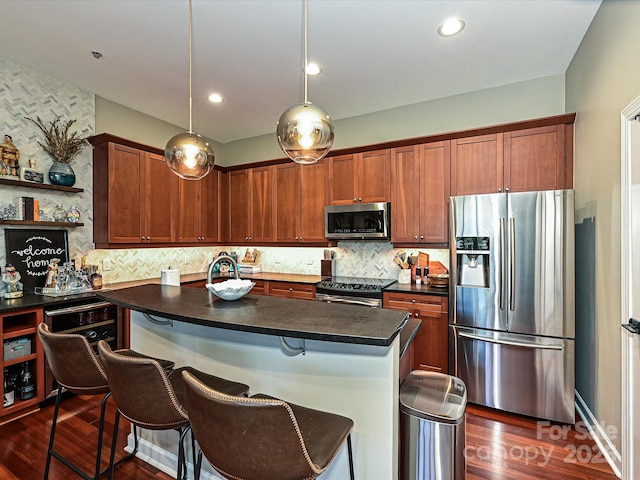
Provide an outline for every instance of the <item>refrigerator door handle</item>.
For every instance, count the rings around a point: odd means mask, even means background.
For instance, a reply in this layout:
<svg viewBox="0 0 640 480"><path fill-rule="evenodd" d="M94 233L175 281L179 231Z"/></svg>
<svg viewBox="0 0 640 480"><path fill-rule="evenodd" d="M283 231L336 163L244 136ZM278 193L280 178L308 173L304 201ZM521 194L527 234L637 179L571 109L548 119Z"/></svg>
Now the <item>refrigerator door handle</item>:
<svg viewBox="0 0 640 480"><path fill-rule="evenodd" d="M563 344L541 343L521 342L510 340L502 340L491 337L488 337L459 331L457 335L461 338L465 338L473 340L482 341L497 344L519 347L539 349L556 350L563 350Z"/></svg>
<svg viewBox="0 0 640 480"><path fill-rule="evenodd" d="M516 252L515 229L515 218L511 217L509 220L510 234L510 262L509 260L510 268L510 287L509 296L510 310L513 311L515 310L515 303L516 281Z"/></svg>
<svg viewBox="0 0 640 480"><path fill-rule="evenodd" d="M505 278L506 274L505 270L506 266L505 237L505 219L500 217L499 229L500 227L500 243L501 247L500 252L500 276L499 299L499 306L500 310L505 310L505 289L506 291Z"/></svg>

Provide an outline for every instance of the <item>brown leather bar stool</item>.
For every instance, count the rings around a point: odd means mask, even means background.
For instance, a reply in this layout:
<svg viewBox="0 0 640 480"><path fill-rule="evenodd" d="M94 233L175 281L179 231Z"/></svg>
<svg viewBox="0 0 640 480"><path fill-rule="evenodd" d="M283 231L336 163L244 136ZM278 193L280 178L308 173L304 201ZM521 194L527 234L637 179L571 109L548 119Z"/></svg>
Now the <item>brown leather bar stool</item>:
<svg viewBox="0 0 640 480"><path fill-rule="evenodd" d="M51 332L45 323L40 323L38 327L38 334L44 350L47 361L55 378L59 385L56 397L46 461L44 480L48 479L49 472L52 456L86 480L98 480L101 475L111 469L111 465L104 470L100 470L106 406L110 393L106 375L101 363L88 341L83 335L75 334L63 334ZM92 475L87 474L60 453L54 449L54 441L63 389L78 395L104 395L101 404L95 470ZM119 463L134 457L137 451L137 435L135 435L135 446L133 452L118 462ZM170 369L174 366L174 362L159 359L164 368ZM120 415L116 411L116 421Z"/></svg>
<svg viewBox="0 0 640 480"><path fill-rule="evenodd" d="M214 469L228 479L259 480L269 479L288 480L313 479L325 471L346 441L348 449L350 479L354 480L353 458L351 440L351 434L354 424L352 420L339 415L291 404L273 397L260 394L247 398L227 395L204 384L188 372L183 372L186 391L186 405L189 412L193 432L202 452ZM197 473L203 459L199 453Z"/></svg>
<svg viewBox="0 0 640 480"><path fill-rule="evenodd" d="M176 429L179 433L177 479L182 479L186 474L186 460L183 441L186 434L190 429L189 417L184 406L184 382L181 373L187 372L209 387L221 391L230 396L247 395L249 390L247 385L227 380L202 372L190 367L183 367L172 371L170 375L153 359L122 355L112 352L108 344L99 340L98 347L99 355L107 375L109 386L116 404L120 413L134 425L151 430L163 430ZM114 435L111 456L115 454L116 435ZM112 468L108 478L112 478L115 465L111 462ZM196 466L194 445L194 470Z"/></svg>

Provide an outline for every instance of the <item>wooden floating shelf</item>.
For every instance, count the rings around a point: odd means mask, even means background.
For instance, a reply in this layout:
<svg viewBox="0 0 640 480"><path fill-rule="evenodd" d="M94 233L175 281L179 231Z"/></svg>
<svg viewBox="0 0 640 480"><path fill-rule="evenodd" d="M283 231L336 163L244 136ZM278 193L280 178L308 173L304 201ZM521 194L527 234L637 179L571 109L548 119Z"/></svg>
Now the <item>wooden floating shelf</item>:
<svg viewBox="0 0 640 480"><path fill-rule="evenodd" d="M58 191L63 191L68 192L79 193L84 191L84 189L80 188L64 186L25 181L6 179L8 178L0 178L0 185L6 185L40 189Z"/></svg>
<svg viewBox="0 0 640 480"><path fill-rule="evenodd" d="M0 225L11 225L30 226L53 227L77 227L84 226L84 223L80 222L72 223L74 222L54 222L44 221L10 220L0 220Z"/></svg>

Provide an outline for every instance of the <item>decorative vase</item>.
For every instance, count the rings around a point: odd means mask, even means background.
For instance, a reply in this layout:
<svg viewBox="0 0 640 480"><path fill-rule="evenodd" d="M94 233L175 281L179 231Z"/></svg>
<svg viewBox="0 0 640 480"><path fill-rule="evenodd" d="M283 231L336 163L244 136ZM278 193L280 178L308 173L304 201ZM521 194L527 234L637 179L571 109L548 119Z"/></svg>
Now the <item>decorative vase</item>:
<svg viewBox="0 0 640 480"><path fill-rule="evenodd" d="M73 170L69 164L54 161L52 165L49 170L49 178L50 182L54 185L69 186L73 186L75 183L75 174Z"/></svg>

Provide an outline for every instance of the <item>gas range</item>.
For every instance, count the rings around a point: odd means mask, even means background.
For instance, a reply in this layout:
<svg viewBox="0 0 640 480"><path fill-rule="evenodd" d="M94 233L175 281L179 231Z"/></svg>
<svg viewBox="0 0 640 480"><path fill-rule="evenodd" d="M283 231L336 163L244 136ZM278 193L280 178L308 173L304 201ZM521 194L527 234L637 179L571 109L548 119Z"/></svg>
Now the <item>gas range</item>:
<svg viewBox="0 0 640 480"><path fill-rule="evenodd" d="M334 303L346 303L364 305L374 307L380 307L382 302L382 290L396 281L393 279L387 279L356 277L328 277L316 284L316 300Z"/></svg>

